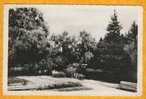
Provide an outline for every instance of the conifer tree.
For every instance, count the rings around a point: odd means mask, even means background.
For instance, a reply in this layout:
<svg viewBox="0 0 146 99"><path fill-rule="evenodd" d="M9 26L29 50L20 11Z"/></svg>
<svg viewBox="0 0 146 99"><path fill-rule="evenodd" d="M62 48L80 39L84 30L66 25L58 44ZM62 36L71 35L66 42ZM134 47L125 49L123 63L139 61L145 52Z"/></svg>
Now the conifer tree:
<svg viewBox="0 0 146 99"><path fill-rule="evenodd" d="M108 32L106 36L105 35L105 40L108 42L110 42L113 43L111 42L116 43L120 43L121 38L120 34L121 36L120 30L121 32L122 26L121 26L119 21L118 18L116 11L114 11L114 13L112 17L111 16L111 21L108 25L107 28L107 32Z"/></svg>
<svg viewBox="0 0 146 99"><path fill-rule="evenodd" d="M105 71L110 72L112 74L111 76L107 74L108 79L112 79L117 81L127 79L125 78L126 76L124 75L127 75L128 69L127 70L129 63L130 65L130 60L128 54L126 54L126 53L123 49L123 35L122 37L120 30L121 32L122 26L120 24L119 20L118 22L118 17L116 11L114 11L114 13L112 17L111 16L111 21L108 25L107 28L107 32L109 32L105 35L105 39L104 37L102 41L101 39L97 45L98 55L96 55L97 60L98 58L98 64L101 66L98 66L99 68L104 70ZM111 77L113 76L113 78L109 78Z"/></svg>

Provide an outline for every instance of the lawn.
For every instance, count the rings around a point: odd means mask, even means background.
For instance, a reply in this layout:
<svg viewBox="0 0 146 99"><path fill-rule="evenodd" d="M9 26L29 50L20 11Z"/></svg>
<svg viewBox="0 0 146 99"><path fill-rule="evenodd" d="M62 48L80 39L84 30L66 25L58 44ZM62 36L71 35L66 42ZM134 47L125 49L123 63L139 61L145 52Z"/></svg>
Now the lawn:
<svg viewBox="0 0 146 99"><path fill-rule="evenodd" d="M59 78L48 76L16 76L18 77L9 78L8 81L8 91L9 91L15 94L18 92L18 94L35 94L33 93L40 95L78 95L98 96L105 95L109 96L114 95L114 96L133 95L131 96L138 94L135 92L131 92L123 90L117 89L119 85L120 84L116 84L107 82L103 82L95 80L87 80L89 79L80 80L72 78L64 78L66 77Z"/></svg>
<svg viewBox="0 0 146 99"><path fill-rule="evenodd" d="M81 85L79 80L70 78L56 78L48 76L18 76L16 77L10 77L8 80L8 90L18 91L19 89L19 91L22 90L41 90L56 89L64 88L73 87L82 87L82 85Z"/></svg>

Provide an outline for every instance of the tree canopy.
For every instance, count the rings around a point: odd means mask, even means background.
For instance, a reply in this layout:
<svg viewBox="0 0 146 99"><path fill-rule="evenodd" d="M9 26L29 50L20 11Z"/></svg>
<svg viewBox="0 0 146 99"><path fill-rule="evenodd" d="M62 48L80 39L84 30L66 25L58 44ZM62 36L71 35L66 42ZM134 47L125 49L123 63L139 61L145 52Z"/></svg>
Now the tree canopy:
<svg viewBox="0 0 146 99"><path fill-rule="evenodd" d="M43 18L43 16L41 12L40 12L35 8L17 8L13 9L10 9L9 12L9 60L10 66L16 65L19 64L34 63L38 61L42 58L44 58L46 53L47 53L49 45L48 43L47 36L49 35L49 31L47 26Z"/></svg>
<svg viewBox="0 0 146 99"><path fill-rule="evenodd" d="M8 51L9 55L9 67L17 67L19 66L25 68L27 71L36 73L39 72L43 74L51 74L51 71L55 70L59 71L74 72L80 73L86 75L88 71L93 72L94 76L98 77L99 74L103 76L107 79L118 80L129 80L136 81L137 63L137 44L138 26L135 21L132 24L130 29L126 35L121 34L122 27L118 18L118 14L115 10L112 16L111 16L109 24L107 26L107 32L104 37L103 37L98 41L88 32L86 30L80 31L77 37L70 35L68 31L65 31L60 34L58 33L53 33L50 35L48 26L41 12L35 8L14 8L9 10L9 45L8 43L9 49ZM131 78L132 74L136 77Z"/></svg>

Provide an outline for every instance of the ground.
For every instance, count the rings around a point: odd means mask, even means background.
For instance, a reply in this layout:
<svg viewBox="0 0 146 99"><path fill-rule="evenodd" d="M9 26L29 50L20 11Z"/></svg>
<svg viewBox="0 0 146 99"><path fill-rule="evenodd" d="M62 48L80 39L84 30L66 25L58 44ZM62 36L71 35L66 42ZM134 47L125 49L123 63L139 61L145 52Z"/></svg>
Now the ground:
<svg viewBox="0 0 146 99"><path fill-rule="evenodd" d="M116 84L110 83L98 81L96 80L87 80L89 79L80 80L72 78L56 78L49 76L19 76L14 79L16 79L15 82L12 83L12 80L9 80L9 84L8 89L10 93L14 94L18 93L19 94L30 94L52 95L70 95L85 96L83 95L90 96L105 96L103 95L110 96L127 96L136 95L136 92L132 92L118 89L118 86L120 85ZM20 82L17 80L18 78L20 81ZM65 85L67 87L64 87ZM54 88L57 87L59 88ZM62 85L63 87L61 87Z"/></svg>

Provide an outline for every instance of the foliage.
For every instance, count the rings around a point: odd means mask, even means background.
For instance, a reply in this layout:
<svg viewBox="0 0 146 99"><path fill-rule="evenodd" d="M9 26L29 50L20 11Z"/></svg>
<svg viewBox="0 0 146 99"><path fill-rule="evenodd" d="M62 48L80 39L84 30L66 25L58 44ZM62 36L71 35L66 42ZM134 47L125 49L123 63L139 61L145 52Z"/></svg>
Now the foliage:
<svg viewBox="0 0 146 99"><path fill-rule="evenodd" d="M16 8L14 9L10 9L9 12L9 50L9 66L16 66L19 64L21 64L21 66L24 66L24 64L34 64L46 57L46 54L48 54L49 46L49 44L47 40L47 37L49 33L48 28L46 25L42 15L37 9L33 8Z"/></svg>
<svg viewBox="0 0 146 99"><path fill-rule="evenodd" d="M69 36L68 33L69 32L63 32L62 34L55 36L57 35L52 35L50 38L50 40L52 44L52 50L50 58L51 56L54 60L54 62L56 65L55 69L59 70L63 70L68 64L72 63L76 60L75 51L75 42L76 44L75 38Z"/></svg>
<svg viewBox="0 0 146 99"><path fill-rule="evenodd" d="M77 46L78 54L80 58L79 62L83 64L85 64L89 63L92 58L94 57L93 52L94 51L96 47L96 43L94 38L92 38L90 34L85 31L81 31L80 34L80 35Z"/></svg>
<svg viewBox="0 0 146 99"><path fill-rule="evenodd" d="M133 22L129 31L128 30L128 34L126 36L126 40L127 42L125 46L124 45L124 50L128 53L131 59L131 63L130 68L132 70L128 70L130 71L130 76L133 82L134 80L136 83L137 79L137 44L138 30L138 25L134 22Z"/></svg>
<svg viewBox="0 0 146 99"><path fill-rule="evenodd" d="M131 79L130 77L133 73L137 72L137 42L138 26L134 21L131 27L126 36L121 33L122 27L118 18L116 11L113 12L115 13L111 16L111 20L107 26L107 34L97 42L91 34L86 31L80 31L79 36L75 38L74 36L69 35L69 32L65 31L63 33L54 35L55 33L49 36L49 32L48 27L43 18L43 14L38 10L34 8L18 8L14 9L10 9L9 12L9 67L24 67L21 69L30 72L36 75L41 74L49 75L51 74L56 77L64 76L73 77L75 75L79 76L76 78L84 78L84 75L87 76L91 74L93 78L99 78L102 76L107 79L114 80L126 80ZM53 70L59 71L57 74L52 73ZM18 69L14 68L12 69Z"/></svg>
<svg viewBox="0 0 146 99"><path fill-rule="evenodd" d="M97 45L97 49L95 53L96 57L95 58L97 61L94 60L94 65L98 65L94 68L98 69L96 68L102 69L102 70L111 72L116 77L114 77L111 79L123 80L127 79L125 75L129 74L128 73L127 69L128 70L130 63L130 58L128 54L123 50L124 42L123 36L121 35L120 31L122 28L118 20L118 18L116 12L114 12L114 14L111 18L111 22L109 24L107 28L108 33L106 34L104 39L101 39Z"/></svg>
<svg viewBox="0 0 146 99"><path fill-rule="evenodd" d="M55 77L65 77L66 75L64 72L52 71L52 76Z"/></svg>

